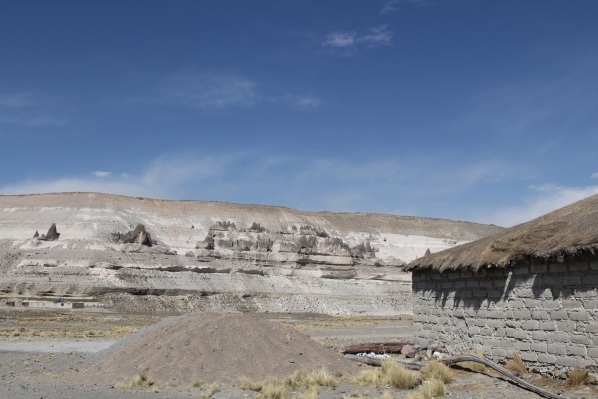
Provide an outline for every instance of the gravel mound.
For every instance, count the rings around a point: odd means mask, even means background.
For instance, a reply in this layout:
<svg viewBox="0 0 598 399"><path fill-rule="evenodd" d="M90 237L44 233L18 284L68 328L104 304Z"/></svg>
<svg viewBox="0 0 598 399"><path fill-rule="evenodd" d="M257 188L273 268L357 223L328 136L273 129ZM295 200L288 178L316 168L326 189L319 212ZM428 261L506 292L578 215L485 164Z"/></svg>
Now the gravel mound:
<svg viewBox="0 0 598 399"><path fill-rule="evenodd" d="M260 380L269 377L284 377L299 369L317 370L324 366L330 373L340 372L346 375L355 374L359 369L355 363L345 359L333 350L324 347L291 327L285 327L273 322L242 314L194 313L177 318L148 332L81 373L79 377L89 384L108 385L129 381L137 374L144 374L151 378L159 385L189 386L197 377L205 382L235 383L244 375L253 380Z"/></svg>

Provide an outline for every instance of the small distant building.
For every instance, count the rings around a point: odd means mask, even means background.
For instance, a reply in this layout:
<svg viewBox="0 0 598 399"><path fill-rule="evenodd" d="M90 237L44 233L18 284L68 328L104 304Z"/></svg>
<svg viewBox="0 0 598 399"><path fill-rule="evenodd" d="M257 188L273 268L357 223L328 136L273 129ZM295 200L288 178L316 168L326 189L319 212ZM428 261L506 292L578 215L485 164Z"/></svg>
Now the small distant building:
<svg viewBox="0 0 598 399"><path fill-rule="evenodd" d="M528 365L540 371L551 371L578 366L598 370L598 194L588 198L526 223L515 226L495 235L414 260L405 267L413 273L412 295L415 340L421 344L441 342L450 354L473 353L480 347L488 358L499 361L510 356L517 349Z"/></svg>

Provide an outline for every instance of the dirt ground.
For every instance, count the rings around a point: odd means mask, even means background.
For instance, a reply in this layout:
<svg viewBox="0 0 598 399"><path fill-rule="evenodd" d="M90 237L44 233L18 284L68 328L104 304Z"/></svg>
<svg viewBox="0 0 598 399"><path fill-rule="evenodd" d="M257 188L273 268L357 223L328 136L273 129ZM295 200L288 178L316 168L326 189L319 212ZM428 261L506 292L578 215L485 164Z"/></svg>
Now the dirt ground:
<svg viewBox="0 0 598 399"><path fill-rule="evenodd" d="M20 399L39 398L57 399L62 398L173 398L206 397L212 381L205 381L201 388L171 384L167 386L154 385L144 388L118 388L113 385L96 385L81 378L83 371L92 368L98 361L98 354L136 331L176 315L139 314L104 312L37 310L18 310L5 308L0 310L0 397ZM309 314L271 314L265 313L252 316L277 322L284 326L292 326L315 340L313 344L316 348L324 346L338 350L341 346L359 342L409 340L411 321L408 317L382 318L365 317L343 318ZM481 374L453 367L454 381L447 385L448 397L467 399L498 398L540 398L535 394L522 390L492 372ZM351 382L351 375L336 375L337 388L321 387L319 397L325 399L358 398L364 399L379 398L387 391L393 399L405 398L415 390L385 389L363 387ZM535 375L524 375L528 381L569 398L597 398L598 390L595 386L583 386L572 390L565 381L548 379ZM219 391L210 396L215 399L234 398L257 398L259 394L253 391L239 389L238 384L230 383L219 385ZM288 398L299 398L306 390L289 391ZM356 370L369 369L364 364Z"/></svg>

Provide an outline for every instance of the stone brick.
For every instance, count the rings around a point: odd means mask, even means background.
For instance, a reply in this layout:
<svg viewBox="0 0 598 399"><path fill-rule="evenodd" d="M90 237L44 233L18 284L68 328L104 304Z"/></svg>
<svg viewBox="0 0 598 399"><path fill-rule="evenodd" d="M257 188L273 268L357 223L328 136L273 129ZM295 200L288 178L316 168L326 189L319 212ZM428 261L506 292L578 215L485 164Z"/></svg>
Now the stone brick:
<svg viewBox="0 0 598 399"><path fill-rule="evenodd" d="M556 309L560 308L560 301L558 301L552 300L552 295L550 290L545 290L549 293L550 299L544 299L541 303L541 307L545 309Z"/></svg>
<svg viewBox="0 0 598 399"><path fill-rule="evenodd" d="M508 328L504 329L504 330L507 337L514 338L515 334L515 329L511 328Z"/></svg>
<svg viewBox="0 0 598 399"><path fill-rule="evenodd" d="M546 264L535 264L530 266L530 273L534 274L545 273L547 272L548 268Z"/></svg>
<svg viewBox="0 0 598 399"><path fill-rule="evenodd" d="M591 338L587 336L579 334L570 334L570 339L571 343L584 345L585 346L592 346L593 342Z"/></svg>
<svg viewBox="0 0 598 399"><path fill-rule="evenodd" d="M530 270L528 266L516 266L513 271L513 274L516 275L525 275L530 273Z"/></svg>
<svg viewBox="0 0 598 399"><path fill-rule="evenodd" d="M547 344L544 342L531 342L530 347L532 351L541 352L546 352L547 350Z"/></svg>
<svg viewBox="0 0 598 399"><path fill-rule="evenodd" d="M560 263L553 263L549 265L549 271L552 273L560 273L567 272L568 270L568 268L566 264Z"/></svg>
<svg viewBox="0 0 598 399"><path fill-rule="evenodd" d="M594 298L598 296L596 289L585 290L577 289L576 289L574 293L574 295L578 298Z"/></svg>
<svg viewBox="0 0 598 399"><path fill-rule="evenodd" d="M537 299L526 299L525 298L524 303L527 308L533 308L540 307L542 301L541 301Z"/></svg>
<svg viewBox="0 0 598 399"><path fill-rule="evenodd" d="M466 285L465 281L459 280L457 280L453 282L453 285L455 289L460 289L465 287Z"/></svg>
<svg viewBox="0 0 598 399"><path fill-rule="evenodd" d="M453 283L450 281L443 281L441 284L441 288L445 289L449 289L453 287Z"/></svg>
<svg viewBox="0 0 598 399"><path fill-rule="evenodd" d="M564 344L560 343L551 343L553 344L548 344L547 351L549 354L560 355L565 355L566 353L566 349Z"/></svg>
<svg viewBox="0 0 598 399"><path fill-rule="evenodd" d="M476 280L467 280L466 283L466 287L471 288L478 288L479 286L479 282Z"/></svg>
<svg viewBox="0 0 598 399"><path fill-rule="evenodd" d="M585 325L585 332L590 333L598 333L598 324L592 323L593 324L589 324Z"/></svg>
<svg viewBox="0 0 598 399"><path fill-rule="evenodd" d="M459 297L464 298L469 298L473 297L473 295L472 291L468 290L464 290L459 292Z"/></svg>
<svg viewBox="0 0 598 399"><path fill-rule="evenodd" d="M530 311L525 309L526 310L518 310L513 312L513 315L515 319L530 319L531 317L531 313Z"/></svg>
<svg viewBox="0 0 598 399"><path fill-rule="evenodd" d="M473 292L473 296L479 298L485 298L487 295L487 291L485 290L474 290Z"/></svg>
<svg viewBox="0 0 598 399"><path fill-rule="evenodd" d="M559 357L557 357L557 364L562 367L574 367L578 365L578 360L573 357L563 356Z"/></svg>
<svg viewBox="0 0 598 399"><path fill-rule="evenodd" d="M521 324L521 328L522 328L525 330L537 330L539 327L539 322L534 320L528 320L530 321L525 321Z"/></svg>
<svg viewBox="0 0 598 399"><path fill-rule="evenodd" d="M581 276L564 276L564 280L563 281L564 285L569 286L577 286L581 285Z"/></svg>
<svg viewBox="0 0 598 399"><path fill-rule="evenodd" d="M530 335L530 333L529 331L519 330L515 330L514 334L514 338L523 340L524 339L528 339Z"/></svg>
<svg viewBox="0 0 598 399"><path fill-rule="evenodd" d="M492 356L502 357L506 357L507 353L505 349L499 348L492 348Z"/></svg>
<svg viewBox="0 0 598 399"><path fill-rule="evenodd" d="M588 348L588 353L586 354L590 357L598 359L598 348Z"/></svg>
<svg viewBox="0 0 598 399"><path fill-rule="evenodd" d="M543 331L533 331L532 334L532 339L537 340L546 340L547 336L547 333Z"/></svg>
<svg viewBox="0 0 598 399"><path fill-rule="evenodd" d="M555 310L550 312L550 318L554 320L565 320L569 318L568 314L566 310Z"/></svg>
<svg viewBox="0 0 598 399"><path fill-rule="evenodd" d="M452 280L455 280L460 278L460 273L458 272L449 272L448 274L448 278Z"/></svg>
<svg viewBox="0 0 598 399"><path fill-rule="evenodd" d="M557 322L557 327L558 331L569 332L577 331L576 330L577 323L572 321L560 321L562 322Z"/></svg>
<svg viewBox="0 0 598 399"><path fill-rule="evenodd" d="M473 277L473 273L470 271L461 271L460 274L460 278L463 279L469 279Z"/></svg>
<svg viewBox="0 0 598 399"><path fill-rule="evenodd" d="M513 343L513 347L519 351L530 350L530 343L528 342L516 341L514 342Z"/></svg>
<svg viewBox="0 0 598 399"><path fill-rule="evenodd" d="M580 321L587 321L592 319L587 311L570 311L569 313L569 317L571 320Z"/></svg>
<svg viewBox="0 0 598 399"><path fill-rule="evenodd" d="M453 316L459 318L463 318L465 315L462 309L455 309L453 312Z"/></svg>
<svg viewBox="0 0 598 399"><path fill-rule="evenodd" d="M585 309L590 310L594 310L598 309L598 300L594 299L594 300L585 301L583 305Z"/></svg>
<svg viewBox="0 0 598 399"><path fill-rule="evenodd" d="M520 300L511 300L507 302L507 305L511 308L516 309L520 309L525 308L525 304L524 301Z"/></svg>
<svg viewBox="0 0 598 399"><path fill-rule="evenodd" d="M544 310L534 310L536 311L532 311L532 318L536 320L548 320L549 318L548 312Z"/></svg>
<svg viewBox="0 0 598 399"><path fill-rule="evenodd" d="M497 310L493 310L492 312L491 310L489 317L495 319L503 319L507 317L507 313L505 311Z"/></svg>
<svg viewBox="0 0 598 399"><path fill-rule="evenodd" d="M575 263L572 263L568 265L568 271L571 272L578 272L587 271L589 268L589 264L584 262L579 262Z"/></svg>
<svg viewBox="0 0 598 399"><path fill-rule="evenodd" d="M569 334L562 332L554 332L549 334L549 342L558 343L564 343L569 342Z"/></svg>
<svg viewBox="0 0 598 399"><path fill-rule="evenodd" d="M489 279L485 279L483 280L479 280L479 287L482 288L487 288L485 289L493 288L494 286L493 280Z"/></svg>
<svg viewBox="0 0 598 399"><path fill-rule="evenodd" d="M582 345L567 345L567 355L572 356L584 356L588 354L588 348Z"/></svg>
<svg viewBox="0 0 598 399"><path fill-rule="evenodd" d="M562 307L565 308L582 308L583 306L582 302L578 300L563 300L562 303Z"/></svg>
<svg viewBox="0 0 598 399"><path fill-rule="evenodd" d="M495 331L495 337L500 337L498 338L506 337L506 330L502 328L500 328Z"/></svg>
<svg viewBox="0 0 598 399"><path fill-rule="evenodd" d="M556 362L556 356L544 353L539 353L538 356L537 361L539 362L551 364L555 364Z"/></svg>
<svg viewBox="0 0 598 399"><path fill-rule="evenodd" d="M480 334L480 328L475 326L472 326L468 328L468 333L471 335L475 335Z"/></svg>
<svg viewBox="0 0 598 399"><path fill-rule="evenodd" d="M480 335L487 336L492 336L494 332L494 330L495 329L486 327L481 329L480 330Z"/></svg>
<svg viewBox="0 0 598 399"><path fill-rule="evenodd" d="M538 361L538 354L533 352L522 351L520 353L522 360L532 362Z"/></svg>
<svg viewBox="0 0 598 399"><path fill-rule="evenodd" d="M489 290L487 293L487 297L495 300L499 300L502 296L502 291L496 290Z"/></svg>

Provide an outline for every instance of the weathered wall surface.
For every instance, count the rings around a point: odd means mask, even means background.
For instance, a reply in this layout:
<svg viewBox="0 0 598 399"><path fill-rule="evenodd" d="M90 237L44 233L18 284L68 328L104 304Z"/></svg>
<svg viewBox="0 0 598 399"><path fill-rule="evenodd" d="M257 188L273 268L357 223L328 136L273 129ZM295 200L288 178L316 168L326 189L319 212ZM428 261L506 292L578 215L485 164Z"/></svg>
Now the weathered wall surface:
<svg viewBox="0 0 598 399"><path fill-rule="evenodd" d="M532 262L508 269L485 269L475 273L464 271L440 273L432 270L414 271L412 288L413 292L414 332L416 341L441 342L450 354L469 353L481 347L488 358L500 360L510 356L513 350L519 350L523 359L540 371L552 371L576 366L598 368L598 257L585 256L558 262Z"/></svg>

